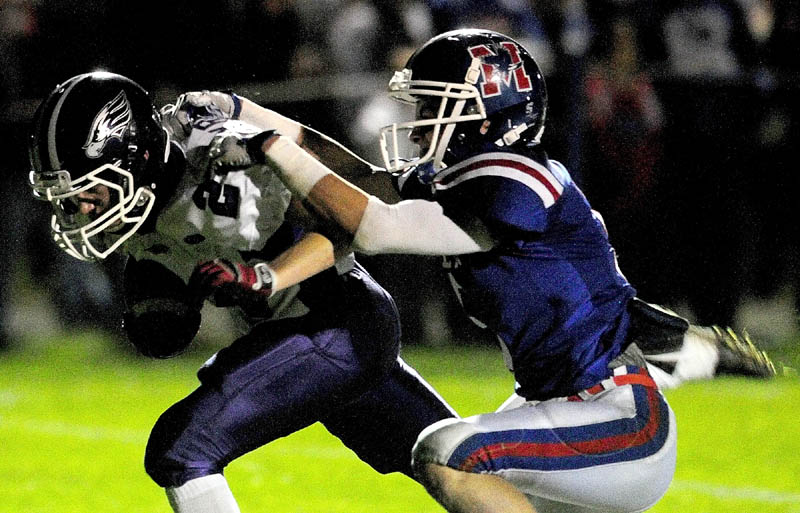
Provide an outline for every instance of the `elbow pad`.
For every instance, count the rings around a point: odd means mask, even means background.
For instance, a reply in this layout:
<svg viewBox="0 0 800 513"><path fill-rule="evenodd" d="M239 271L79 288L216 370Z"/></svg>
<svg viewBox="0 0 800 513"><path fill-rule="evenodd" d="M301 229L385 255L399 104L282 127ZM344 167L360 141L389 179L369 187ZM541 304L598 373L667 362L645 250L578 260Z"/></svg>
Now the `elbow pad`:
<svg viewBox="0 0 800 513"><path fill-rule="evenodd" d="M124 326L131 344L143 355L154 358L164 359L178 355L186 350L199 330L201 319L200 312L179 301L167 299L151 299L135 304L131 309L124 313Z"/></svg>

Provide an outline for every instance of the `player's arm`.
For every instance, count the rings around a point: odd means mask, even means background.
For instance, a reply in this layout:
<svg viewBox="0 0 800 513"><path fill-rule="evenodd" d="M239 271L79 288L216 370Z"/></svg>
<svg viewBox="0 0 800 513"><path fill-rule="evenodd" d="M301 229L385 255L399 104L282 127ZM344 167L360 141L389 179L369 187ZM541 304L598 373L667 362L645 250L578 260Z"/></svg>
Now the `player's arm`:
<svg viewBox="0 0 800 513"><path fill-rule="evenodd" d="M328 167L335 169L342 174L349 177L369 176L383 169L378 166L371 164L334 139L310 127L270 109L263 107L244 97L232 93L213 91L196 91L182 94L170 112L174 116L182 110L191 107L215 107L220 114L229 119L239 120L262 130L275 130L296 143L311 153Z"/></svg>
<svg viewBox="0 0 800 513"><path fill-rule="evenodd" d="M329 268L335 264L336 254L336 247L330 239L321 233L310 232L305 235L294 245L269 262L269 266L274 276L274 290L276 291L290 287L303 281Z"/></svg>
<svg viewBox="0 0 800 513"><path fill-rule="evenodd" d="M495 240L480 220L465 213L457 214L450 212L446 215L439 203L422 200L409 200L394 204L388 204L364 191L335 174L326 166L296 144L291 138L268 133L264 133L245 142L248 153L254 160L268 163L292 192L322 217L333 221L353 236L355 250L368 254L389 253L428 254L433 255L462 254L489 250L494 246Z"/></svg>
<svg viewBox="0 0 800 513"><path fill-rule="evenodd" d="M188 287L191 295L200 304L208 297L214 295L217 306L225 306L266 301L278 291L291 287L335 265L337 258L350 252L352 238L339 228L323 221L306 210L299 201L293 200L285 216L295 224L305 228L305 233L296 243L274 258L268 261L242 263L218 259L198 264L190 278Z"/></svg>
<svg viewBox="0 0 800 513"><path fill-rule="evenodd" d="M200 305L207 297L214 296L217 306L225 306L266 303L270 297L279 291L295 285L333 266L336 260L337 248L329 238L319 232L308 232L292 246L270 261L244 263L218 259L198 264L190 278L188 286L191 295Z"/></svg>
<svg viewBox="0 0 800 513"><path fill-rule="evenodd" d="M238 119L263 130L273 129L291 139L330 169L335 169L338 174L352 181L362 188L385 201L396 203L399 199L391 183L390 175L382 168L367 161L336 140L313 128L291 119L273 110L261 106L243 97L236 95L230 95L238 105Z"/></svg>
<svg viewBox="0 0 800 513"><path fill-rule="evenodd" d="M308 151L328 167L336 169L346 176L353 177L370 175L383 169L378 166L371 164L334 139L317 130L289 118L277 112L259 105L245 98L236 96L241 103L241 111L239 119L264 130L273 129L289 138Z"/></svg>

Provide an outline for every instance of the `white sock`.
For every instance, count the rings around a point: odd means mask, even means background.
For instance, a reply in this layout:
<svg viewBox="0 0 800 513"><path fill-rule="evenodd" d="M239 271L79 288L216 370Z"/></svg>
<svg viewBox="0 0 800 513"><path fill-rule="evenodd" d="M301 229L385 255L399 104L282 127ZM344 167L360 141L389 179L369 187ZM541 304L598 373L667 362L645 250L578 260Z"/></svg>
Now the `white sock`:
<svg viewBox="0 0 800 513"><path fill-rule="evenodd" d="M683 382L687 381L713 379L719 358L719 351L716 341L716 336L711 328L691 326L684 336L683 346L675 369L672 373L674 377Z"/></svg>
<svg viewBox="0 0 800 513"><path fill-rule="evenodd" d="M175 513L241 513L223 474L214 474L191 480L178 487L166 488L166 492L170 505Z"/></svg>
<svg viewBox="0 0 800 513"><path fill-rule="evenodd" d="M648 369L660 388L664 389L678 387L682 382L711 379L714 377L719 358L719 352L714 331L710 328L691 325L684 336L682 346L678 352L655 355L647 355L647 359L655 362L660 361L672 362L676 366L671 374L656 368L654 364L648 362Z"/></svg>
<svg viewBox="0 0 800 513"><path fill-rule="evenodd" d="M653 364L648 362L647 365L648 372L661 390L665 390L675 388L681 384L680 380L672 375L663 370L659 367Z"/></svg>

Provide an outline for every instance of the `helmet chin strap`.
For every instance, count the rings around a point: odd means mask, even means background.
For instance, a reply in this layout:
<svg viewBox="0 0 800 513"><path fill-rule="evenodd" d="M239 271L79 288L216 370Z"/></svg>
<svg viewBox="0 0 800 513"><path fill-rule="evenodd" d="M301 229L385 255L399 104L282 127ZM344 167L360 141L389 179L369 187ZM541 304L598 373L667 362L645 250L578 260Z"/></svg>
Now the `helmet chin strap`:
<svg viewBox="0 0 800 513"><path fill-rule="evenodd" d="M443 161L444 155L449 145L450 140L455 129L457 123L450 123L445 126L442 134L439 139L433 161L434 170L438 172L446 167L446 165ZM455 103L449 117L455 118L460 115L464 107L466 100L458 100Z"/></svg>
<svg viewBox="0 0 800 513"><path fill-rule="evenodd" d="M444 155L449 145L450 140L455 129L456 123L450 123L445 127L436 149L433 162L434 170L438 172L446 167L443 161ZM481 61L478 57L473 57L469 67L465 75L465 84L475 85L478 81L481 73L480 69ZM449 117L454 118L459 117L464 109L466 99L456 101ZM477 100L480 107L480 94L478 94Z"/></svg>

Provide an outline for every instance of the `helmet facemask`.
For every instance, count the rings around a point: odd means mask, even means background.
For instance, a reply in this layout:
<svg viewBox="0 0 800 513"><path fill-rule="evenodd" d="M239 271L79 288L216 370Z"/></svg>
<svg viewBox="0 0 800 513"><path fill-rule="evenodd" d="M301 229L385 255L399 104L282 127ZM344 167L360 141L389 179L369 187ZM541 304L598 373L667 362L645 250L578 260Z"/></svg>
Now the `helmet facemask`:
<svg viewBox="0 0 800 513"><path fill-rule="evenodd" d="M412 70L406 69L395 73L389 85L389 95L394 99L404 103L417 105L417 120L398 123L383 127L380 132L381 150L386 168L391 172L400 172L412 166L420 165L432 161L435 170L439 171L445 167L444 157L457 123L486 119L486 111L480 93L475 86L480 72L480 61L475 59L466 74L464 83L412 80ZM411 137L412 131L427 127L433 127L431 144L423 154L412 160L409 155L401 155L402 139ZM429 105L434 107L436 117L420 117L421 105Z"/></svg>
<svg viewBox="0 0 800 513"><path fill-rule="evenodd" d="M155 203L155 194L147 187L135 188L132 174L118 164L105 164L72 181L69 172L64 170L45 173L31 173L31 181L35 197L50 202L54 210L51 220L51 229L54 240L60 248L73 257L87 262L106 258L136 232L146 220ZM100 214L95 216L80 213L80 194L98 186L106 187L109 194L108 203Z"/></svg>

